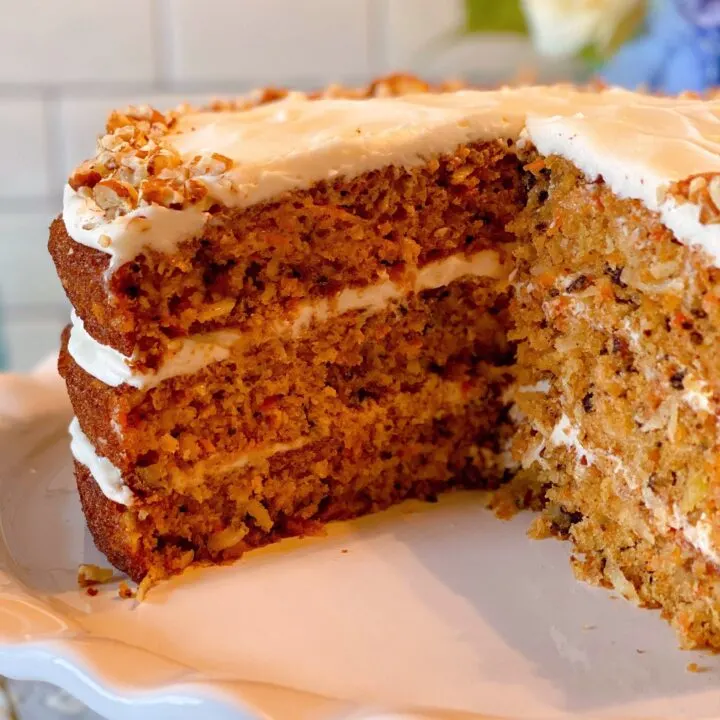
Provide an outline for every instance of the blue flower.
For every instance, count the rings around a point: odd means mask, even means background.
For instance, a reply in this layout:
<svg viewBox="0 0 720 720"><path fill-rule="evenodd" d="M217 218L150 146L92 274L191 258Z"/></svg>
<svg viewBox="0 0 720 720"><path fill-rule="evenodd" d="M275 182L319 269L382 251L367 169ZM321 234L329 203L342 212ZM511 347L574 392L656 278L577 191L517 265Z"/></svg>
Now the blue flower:
<svg viewBox="0 0 720 720"><path fill-rule="evenodd" d="M664 0L653 5L648 18L646 32L620 49L602 71L601 76L611 84L634 88L642 86L651 91L673 94L687 90L701 92L720 83L720 0Z"/></svg>
<svg viewBox="0 0 720 720"><path fill-rule="evenodd" d="M676 0L679 10L690 22L695 24L702 28L709 29L720 27L720 2L717 0Z"/></svg>

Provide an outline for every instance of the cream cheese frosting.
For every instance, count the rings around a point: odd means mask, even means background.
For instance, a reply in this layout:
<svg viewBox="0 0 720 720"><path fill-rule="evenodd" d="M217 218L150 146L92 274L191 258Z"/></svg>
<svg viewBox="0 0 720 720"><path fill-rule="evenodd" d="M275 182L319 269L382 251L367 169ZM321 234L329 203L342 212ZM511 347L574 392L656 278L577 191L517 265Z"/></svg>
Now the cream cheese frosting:
<svg viewBox="0 0 720 720"><path fill-rule="evenodd" d="M109 499L121 505L130 506L134 500L134 495L123 479L121 470L105 457L99 455L92 443L82 429L75 416L68 427L71 438L71 452L75 460L86 467L104 495ZM257 464L274 455L301 448L309 442L309 438L302 438L290 443L276 443L252 451L239 453L236 457L223 464L215 466L211 471L218 473ZM206 469L196 466L195 471L198 475L203 475Z"/></svg>
<svg viewBox="0 0 720 720"><path fill-rule="evenodd" d="M244 335L239 331L227 330L208 333L174 341L169 348L168 357L156 373L140 373L132 369L132 358L96 341L85 329L81 319L73 312L68 351L78 365L95 378L112 387L125 384L138 388L152 387L171 377L194 373L211 364L226 359L243 345ZM297 337L314 322L323 322L335 316L354 311L377 312L412 292L442 287L464 277L486 277L504 280L511 270L495 250L484 250L469 256L451 256L418 269L413 287L409 290L387 278L371 286L345 289L332 299L325 299L301 305L294 319L276 322L273 327L268 328L269 333Z"/></svg>
<svg viewBox="0 0 720 720"><path fill-rule="evenodd" d="M71 438L71 452L76 461L88 468L92 476L105 496L118 504L127 505L132 504L133 494L123 480L121 471L111 461L97 453L92 443L82 430L77 418L73 418L69 427Z"/></svg>
<svg viewBox="0 0 720 720"><path fill-rule="evenodd" d="M677 505L670 506L652 490L647 482L643 483L631 475L630 471L618 457L603 451L593 452L587 449L580 440L581 430L567 415L563 413L551 432L549 439L550 444L556 446L562 445L574 450L576 462L583 467L595 465L600 461L607 461L611 463L613 472L621 473L632 490L640 490L642 502L650 512L655 523L662 532L666 532L670 529L680 533L699 553L709 561L720 566L720 549L712 542L712 526L708 518L703 515L696 523L691 523L688 518ZM540 460L538 451L535 460Z"/></svg>
<svg viewBox="0 0 720 720"><path fill-rule="evenodd" d="M130 506L134 501L134 494L124 481L121 470L105 457L99 455L93 444L83 431L75 416L70 423L69 430L71 437L71 452L75 460L86 467L104 495L111 500L121 505ZM208 459L195 463L189 473L192 478L197 480L250 466L255 466L276 455L299 449L321 438L321 436L306 435L289 442L279 442L262 444L228 456L213 456ZM435 379L442 391L443 403L462 404L466 399L466 390L460 381ZM174 471L181 477L187 477L188 473L184 471ZM172 485L174 473L170 473L168 482Z"/></svg>
<svg viewBox="0 0 720 720"><path fill-rule="evenodd" d="M167 139L187 162L199 155L219 153L233 159L234 165L222 175L201 177L215 200L229 207L246 207L325 180L352 176L391 165L411 167L423 164L434 155L450 152L463 143L500 138L515 139L523 133L544 153L564 156L593 178L602 176L617 195L640 200L658 213L681 242L703 246L715 263L720 264L720 225L702 225L698 207L690 203L679 205L666 194L670 184L696 174L720 172L720 101L653 97L617 89L592 94L558 86L476 91L353 100L330 98L311 100L298 93L280 101L240 112L202 112L182 114ZM155 205L145 206L108 223L89 195L66 188L63 215L68 232L74 240L111 255L110 271L148 247L170 254L178 244L202 232L206 217L196 209L170 210Z"/></svg>

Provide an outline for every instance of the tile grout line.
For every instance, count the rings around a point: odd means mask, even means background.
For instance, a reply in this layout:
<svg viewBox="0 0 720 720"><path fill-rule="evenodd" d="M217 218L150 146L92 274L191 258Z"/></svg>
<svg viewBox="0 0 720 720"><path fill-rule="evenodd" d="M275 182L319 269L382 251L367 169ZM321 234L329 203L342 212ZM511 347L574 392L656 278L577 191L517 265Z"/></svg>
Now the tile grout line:
<svg viewBox="0 0 720 720"><path fill-rule="evenodd" d="M48 185L47 190L49 195L57 185L59 197L63 179L66 174L64 151L65 147L64 141L66 134L63 127L64 123L60 109L59 93L53 88L48 88L43 95L43 107L44 131L46 147L45 152L46 156L45 161L46 171L48 175Z"/></svg>
<svg viewBox="0 0 720 720"><path fill-rule="evenodd" d="M163 18L168 18L172 16L168 0L151 0L150 11L151 37L153 57L154 75L154 89L165 92L173 85L172 79L174 75L174 61L175 57L173 32L169 22L163 24Z"/></svg>

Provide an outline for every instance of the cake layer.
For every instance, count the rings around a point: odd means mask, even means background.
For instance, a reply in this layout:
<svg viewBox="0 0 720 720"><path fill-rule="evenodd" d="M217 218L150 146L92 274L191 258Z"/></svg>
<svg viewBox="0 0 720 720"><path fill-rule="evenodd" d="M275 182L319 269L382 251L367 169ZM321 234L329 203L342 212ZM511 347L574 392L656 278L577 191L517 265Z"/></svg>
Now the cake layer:
<svg viewBox="0 0 720 720"><path fill-rule="evenodd" d="M254 343L259 331L263 338L275 337L279 339L302 337L311 326L353 311L361 311L368 314L384 310L390 305L412 294L443 287L465 277L487 278L502 281L506 279L511 269L511 260L508 252L501 248L470 254L457 254L427 264L415 273L414 280L409 288L388 278L369 286L343 290L333 297L299 304L291 317L282 321L266 319L259 312L253 323L254 331L226 330L192 336L171 341L161 365L153 372L145 373L133 369L133 358L125 356L114 349L97 342L85 329L82 320L73 312L68 351L76 363L90 375L112 387L126 384L136 388L154 387L169 378L191 374L212 364L247 351Z"/></svg>
<svg viewBox="0 0 720 720"><path fill-rule="evenodd" d="M453 154L432 159L418 168L390 167L346 181L325 182L246 209L217 208L199 236L178 246L170 256L152 248L117 268L107 283L104 275L110 256L73 241L63 220L57 219L51 229L50 248L64 288L88 332L101 343L134 358L138 370L157 368L170 341L174 338L231 327L247 331L293 316L299 303L333 297L342 289L363 287L388 279L411 288L417 267L459 252L470 254L502 245L513 238L503 229L525 200L517 161L501 140L458 148Z"/></svg>
<svg viewBox="0 0 720 720"><path fill-rule="evenodd" d="M178 376L146 391L125 385L113 388L91 377L76 364L66 350L67 330L59 365L81 426L102 456L106 457L126 476L133 490L149 493L164 485L180 483L185 475L198 476L233 460L238 454L253 452L268 445L326 436L357 414L369 421L402 394L410 400L416 395L437 406L465 403L484 393L486 379L492 371L494 384L508 383L511 353L505 339L505 310L507 303L503 285L490 277L458 280L447 287L414 294L390 303L386 309L372 313L348 313L312 326L302 337L255 338L238 353L189 376Z"/></svg>
<svg viewBox="0 0 720 720"><path fill-rule="evenodd" d="M541 471L537 481L551 486L544 515L535 525L532 535L541 538L551 534L571 538L575 551L571 562L578 578L614 590L627 599L644 607L659 609L676 631L683 647L690 649L720 647L720 617L717 600L719 576L718 566L692 544L682 540L680 534L658 525L655 517L645 504L618 487L615 473L601 462L577 473L577 454L565 446L548 452L547 460L553 471Z"/></svg>
<svg viewBox="0 0 720 720"><path fill-rule="evenodd" d="M412 169L468 143L517 138L526 126L530 138L544 155L557 154L571 160L591 178L604 176L617 195L642 200L649 209L661 211L664 221L682 242L702 244L712 255L719 251L716 235L706 225L704 200L673 186L705 173L719 172L718 103L693 97L665 98L611 89L601 92L588 92L567 87L522 87L494 91L407 95L390 99L353 100L292 94L279 101L256 108L218 112L179 111L165 115L147 106L112 114L95 158L82 165L70 178L64 213L65 222L74 240L110 255L114 267L133 259L148 246L170 255L195 230L200 217L215 207L250 207L290 192L342 177L347 180L392 166ZM187 224L183 224L170 210L182 210Z"/></svg>
<svg viewBox="0 0 720 720"><path fill-rule="evenodd" d="M623 594L663 608L689 644L718 643L720 624L710 611L711 600L691 597L691 576L711 592L720 557L717 481L720 455L717 418L720 378L716 360L719 320L716 291L718 274L702 250L678 244L656 215L635 201L617 199L602 182L589 184L568 162L549 157L537 165L537 185L530 193L528 208L513 227L530 242L518 244L518 268L511 316L516 326L510 335L518 342L520 388L515 401L528 422L515 439L517 459L540 474L539 483L547 482L548 522L567 530L581 553L588 553L584 567L595 580L614 584ZM678 571L677 585L669 586L674 567ZM652 561L650 547L659 548Z"/></svg>
<svg viewBox="0 0 720 720"><path fill-rule="evenodd" d="M185 493L167 492L128 509L106 498L85 465L76 462L76 474L84 511L98 547L109 557L113 564L139 581L149 572L159 576L179 571L192 562L230 560L245 550L285 537L316 532L321 523L376 511L409 497L433 499L437 493L455 487L497 486L504 476L503 446L507 439L502 399L489 393L452 413L429 412L422 402L389 409L384 419L371 423L351 422L337 429L333 436L292 451L274 454L258 465L242 467L207 478L204 483Z"/></svg>

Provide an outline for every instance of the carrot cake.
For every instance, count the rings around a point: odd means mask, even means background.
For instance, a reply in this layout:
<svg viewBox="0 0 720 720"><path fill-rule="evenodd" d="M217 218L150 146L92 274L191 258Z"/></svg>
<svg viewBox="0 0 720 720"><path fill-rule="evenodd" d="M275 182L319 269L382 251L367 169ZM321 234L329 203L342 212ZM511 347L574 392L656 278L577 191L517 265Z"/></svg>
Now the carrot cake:
<svg viewBox="0 0 720 720"><path fill-rule="evenodd" d="M62 215L51 225L50 250L74 311L58 360L75 412L71 433L77 483L90 530L109 560L136 580L162 578L195 563L226 561L284 536L307 534L327 522L378 510L410 497L433 500L439 492L458 487L493 488L514 506L541 508L532 532L572 539L577 574L663 612L687 646L720 647L720 553L718 407L720 376L714 357L720 318L720 101L655 97L614 89L591 92L562 87L432 92L416 81L397 79L358 93L334 91L317 96L269 91L254 99L164 113L144 106L112 114L95 156L76 169L67 182Z"/></svg>

